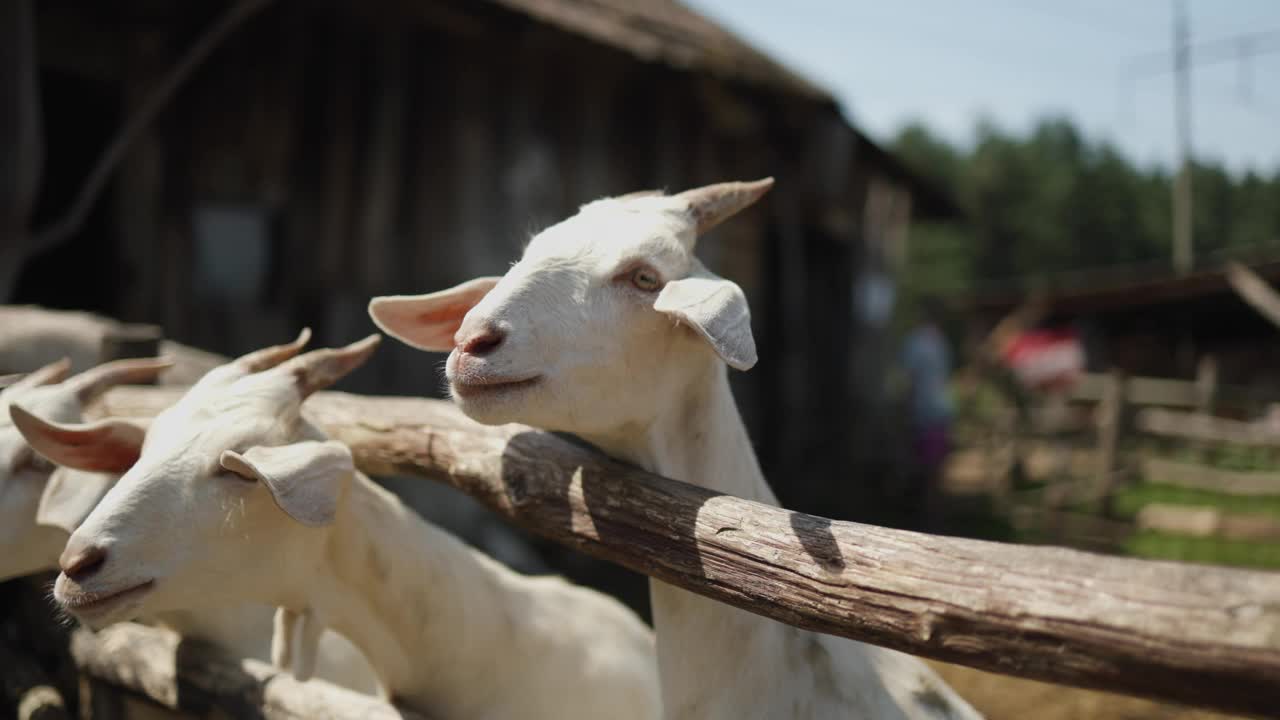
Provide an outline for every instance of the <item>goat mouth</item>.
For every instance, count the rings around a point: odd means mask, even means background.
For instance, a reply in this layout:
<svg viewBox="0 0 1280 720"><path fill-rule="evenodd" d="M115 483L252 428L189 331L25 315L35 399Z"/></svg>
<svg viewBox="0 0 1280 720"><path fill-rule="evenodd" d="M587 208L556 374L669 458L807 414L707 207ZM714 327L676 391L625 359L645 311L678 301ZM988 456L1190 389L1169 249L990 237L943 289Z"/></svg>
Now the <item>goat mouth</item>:
<svg viewBox="0 0 1280 720"><path fill-rule="evenodd" d="M537 376L516 379L502 378L454 378L450 383L452 391L455 396L465 398L489 396L512 392L532 386L538 383L541 378Z"/></svg>
<svg viewBox="0 0 1280 720"><path fill-rule="evenodd" d="M151 590L155 584L155 580L148 580L119 590L91 592L68 590L65 585L66 580L64 575L60 575L55 586L55 597L63 609L78 616L102 616L136 601Z"/></svg>

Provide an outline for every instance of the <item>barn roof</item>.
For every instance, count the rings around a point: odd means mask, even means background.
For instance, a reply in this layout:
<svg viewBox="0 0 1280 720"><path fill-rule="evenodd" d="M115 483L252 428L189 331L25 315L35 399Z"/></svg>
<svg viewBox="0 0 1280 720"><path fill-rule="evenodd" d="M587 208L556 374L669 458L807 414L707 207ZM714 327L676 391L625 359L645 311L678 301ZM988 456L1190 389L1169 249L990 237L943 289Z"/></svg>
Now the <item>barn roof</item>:
<svg viewBox="0 0 1280 720"><path fill-rule="evenodd" d="M1067 286L1040 290L1052 313L1065 316L1075 316L1137 309L1196 300L1210 296L1234 293L1228 280L1225 266L1206 267L1184 275L1172 275L1166 268L1124 277L1106 278L1094 273ZM1029 296L1027 291L1011 290L976 294L967 298L967 305L980 314L997 314L1009 311L1025 302ZM1268 259L1248 263L1252 270L1263 278L1272 281L1280 280L1280 260Z"/></svg>
<svg viewBox="0 0 1280 720"><path fill-rule="evenodd" d="M832 93L780 63L725 28L682 3L671 0L489 0L495 4L597 42L629 52L644 62L660 62L678 69L702 72L830 105L832 112L840 112ZM935 219L961 215L953 199L946 192L909 169L895 156L883 149L846 119L858 145L858 159L872 159L885 173L912 189L914 211L920 217Z"/></svg>
<svg viewBox="0 0 1280 720"><path fill-rule="evenodd" d="M565 30L629 52L647 62L662 62L680 69L694 69L825 101L833 101L830 93L761 52L728 30L681 3L670 0L491 0L496 3Z"/></svg>

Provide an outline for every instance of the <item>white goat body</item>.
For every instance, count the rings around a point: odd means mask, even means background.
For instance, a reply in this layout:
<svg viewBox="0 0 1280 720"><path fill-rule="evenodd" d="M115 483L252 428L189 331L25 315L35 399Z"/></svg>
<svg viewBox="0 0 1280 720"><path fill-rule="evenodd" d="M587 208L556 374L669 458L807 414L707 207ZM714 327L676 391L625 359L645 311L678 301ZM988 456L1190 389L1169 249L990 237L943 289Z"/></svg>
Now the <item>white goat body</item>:
<svg viewBox="0 0 1280 720"><path fill-rule="evenodd" d="M150 379L169 366L160 360L140 359L108 363L61 382L69 364L65 361L54 362L0 391L0 581L58 569L58 561L70 535L119 478L117 474L88 472L65 467L53 467L31 452L25 440L9 420L8 406L15 401L45 417L64 422L80 422L82 407L99 392L120 381ZM153 619L182 635L205 641L229 657L270 660L273 610L267 606L246 604L189 612L160 612ZM379 693L375 676L360 652L336 633L327 632L318 641L316 677L370 695Z"/></svg>
<svg viewBox="0 0 1280 720"><path fill-rule="evenodd" d="M52 310L36 306L0 305L0 373L26 373L64 358L69 359L73 373L86 370L100 363L104 336L122 327L122 322L83 311ZM159 379L162 385L191 385L210 369L226 362L227 358L169 340L161 340L159 353L175 361L172 368Z"/></svg>
<svg viewBox="0 0 1280 720"><path fill-rule="evenodd" d="M273 656L305 677L317 628L332 627L364 651L389 697L436 717L499 718L659 718L660 702L652 632L618 601L556 578L520 576L421 519L394 496L354 470L349 449L327 438L301 416L301 400L360 365L375 348L377 336L340 350L321 350L296 357L308 335L295 343L258 351L211 372L153 421L145 434L120 418L83 426L49 424L17 406L10 410L15 422L40 453L87 470L123 470L123 477L72 535L63 556L54 595L64 608L93 627L145 613L255 602L281 607Z"/></svg>
<svg viewBox="0 0 1280 720"><path fill-rule="evenodd" d="M760 502L777 504L758 464L729 387L726 366L746 370L757 361L746 297L738 285L710 273L692 254L697 237L765 194L771 181L724 183L669 196L651 192L597 201L531 239L521 259L503 277L479 278L436 294L374 298L369 310L377 326L408 344L429 351L450 352L445 371L454 399L471 418L490 424L519 422L579 435L612 454L657 473ZM655 581L650 581L663 700L668 718L858 718L932 720L979 717L919 659L886 649L796 629Z"/></svg>

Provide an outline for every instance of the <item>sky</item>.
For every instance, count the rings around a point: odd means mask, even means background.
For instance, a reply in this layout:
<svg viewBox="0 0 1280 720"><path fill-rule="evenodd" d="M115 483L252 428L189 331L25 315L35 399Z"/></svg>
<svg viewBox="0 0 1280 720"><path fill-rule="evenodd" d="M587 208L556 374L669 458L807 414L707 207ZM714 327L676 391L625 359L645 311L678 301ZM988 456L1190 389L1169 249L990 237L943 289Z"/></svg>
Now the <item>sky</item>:
<svg viewBox="0 0 1280 720"><path fill-rule="evenodd" d="M685 1L834 94L849 119L875 139L889 141L903 124L917 119L953 142L971 143L978 120L985 117L1006 130L1022 132L1046 115L1067 115L1091 138L1110 140L1138 164L1171 166L1178 157L1173 115L1174 75L1170 72L1173 22L1172 0L703 0ZM1234 39L1225 49L1229 56L1217 63L1192 64L1192 146L1195 157L1220 161L1233 171L1280 172L1280 0L1188 0L1192 46L1250 33L1266 35L1253 43L1259 51L1250 61L1241 61Z"/></svg>

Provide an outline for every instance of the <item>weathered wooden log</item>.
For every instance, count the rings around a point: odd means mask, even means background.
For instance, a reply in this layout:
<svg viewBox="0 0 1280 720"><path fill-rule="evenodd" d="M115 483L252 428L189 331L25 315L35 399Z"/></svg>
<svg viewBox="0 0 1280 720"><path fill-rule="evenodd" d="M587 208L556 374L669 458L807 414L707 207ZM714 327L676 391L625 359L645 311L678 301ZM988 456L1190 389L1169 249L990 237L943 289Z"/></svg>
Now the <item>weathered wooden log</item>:
<svg viewBox="0 0 1280 720"><path fill-rule="evenodd" d="M202 644L183 639L171 631L123 622L96 633L80 628L72 634L71 651L79 668L93 677L142 695L163 707L207 718L213 710L221 711L219 716L276 720L364 720L419 719L419 715L393 707L383 701L316 680L301 684L288 673L254 660L231 661Z"/></svg>
<svg viewBox="0 0 1280 720"><path fill-rule="evenodd" d="M352 449L361 468L373 474L416 474L446 481L533 532L680 587L795 626L985 670L1070 685L1114 691L1264 717L1280 717L1280 574L1101 556L1058 548L1032 547L936 536L821 518L730 497L647 473L560 437L521 426L485 427L469 421L448 402L321 393L308 402L307 414ZM120 388L109 392L94 410L96 414L151 416L178 397L172 389Z"/></svg>

